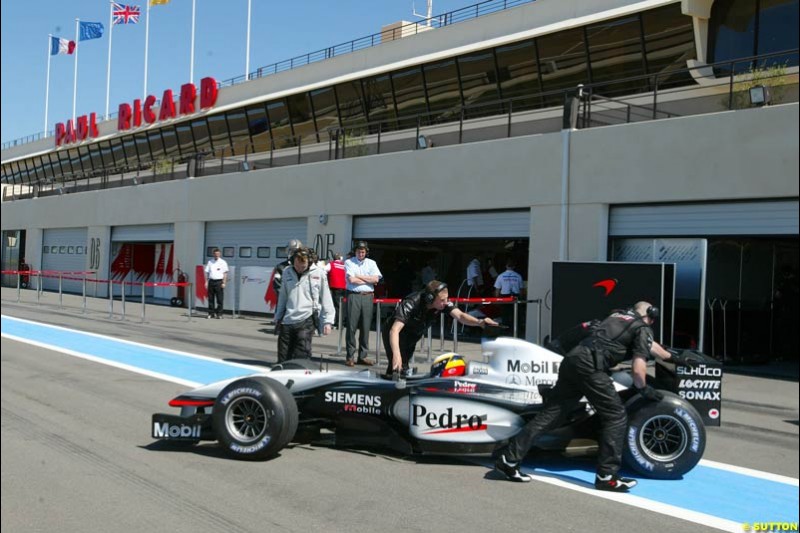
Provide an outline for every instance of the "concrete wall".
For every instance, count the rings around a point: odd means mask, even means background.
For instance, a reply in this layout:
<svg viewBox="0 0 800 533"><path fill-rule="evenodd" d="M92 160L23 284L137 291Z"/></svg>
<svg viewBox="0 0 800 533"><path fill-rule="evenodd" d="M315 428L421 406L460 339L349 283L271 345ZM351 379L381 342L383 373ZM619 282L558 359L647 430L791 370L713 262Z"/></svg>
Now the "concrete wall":
<svg viewBox="0 0 800 533"><path fill-rule="evenodd" d="M353 215L531 208L531 246L528 276L530 298L544 298L551 287L551 262L559 258L562 178L569 179L567 259L606 260L609 207L614 204L786 198L798 198L798 103L571 132L570 175L562 175L562 132L264 170L3 203L2 230L25 229L29 232L27 257L35 263L43 228L96 227L175 222L176 258L182 266L198 264L203 260L204 223L208 220L238 220L308 216L308 242L313 245L317 234L326 242L332 234L334 250L344 250L351 236ZM326 225L318 221L321 213L329 216ZM103 233L93 228L92 235Z"/></svg>

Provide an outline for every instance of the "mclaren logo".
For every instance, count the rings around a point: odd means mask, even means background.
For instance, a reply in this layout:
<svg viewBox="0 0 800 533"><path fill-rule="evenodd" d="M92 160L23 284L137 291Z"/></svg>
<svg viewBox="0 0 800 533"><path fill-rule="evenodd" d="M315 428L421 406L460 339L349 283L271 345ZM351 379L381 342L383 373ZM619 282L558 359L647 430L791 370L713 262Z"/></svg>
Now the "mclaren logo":
<svg viewBox="0 0 800 533"><path fill-rule="evenodd" d="M609 278L597 282L592 286L597 287L603 288L605 292L604 296L609 296L614 290L618 284L618 280L613 278Z"/></svg>

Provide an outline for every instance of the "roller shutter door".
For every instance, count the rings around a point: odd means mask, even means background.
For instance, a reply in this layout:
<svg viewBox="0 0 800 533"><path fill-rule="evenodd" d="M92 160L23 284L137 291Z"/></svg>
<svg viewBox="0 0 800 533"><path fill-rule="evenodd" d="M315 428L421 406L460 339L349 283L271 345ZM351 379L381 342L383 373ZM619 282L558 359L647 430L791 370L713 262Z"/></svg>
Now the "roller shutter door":
<svg viewBox="0 0 800 533"><path fill-rule="evenodd" d="M127 242L131 243L138 242L172 242L174 239L174 233L173 224L153 224L151 225L143 225L121 226L113 227L111 236L112 242Z"/></svg>
<svg viewBox="0 0 800 533"><path fill-rule="evenodd" d="M373 216L354 217L354 238L367 239L412 238L430 239L447 238L530 238L530 210L518 211L492 211L444 214Z"/></svg>
<svg viewBox="0 0 800 533"><path fill-rule="evenodd" d="M223 250L224 259L231 265L272 267L285 259L285 257L277 257L277 249L285 247L288 240L295 238L301 240L306 246L307 230L307 218L294 218L290 219L258 220L214 222L206 222L205 241L205 248L204 252L206 259L210 258L209 249L215 246Z"/></svg>
<svg viewBox="0 0 800 533"><path fill-rule="evenodd" d="M47 229L43 230L42 270L48 270L66 272L78 272L85 271L87 267L87 228L67 228L63 229ZM62 280L62 288L63 292L82 293L83 285L81 281L73 280ZM43 289L57 291L59 286L58 275L54 277L45 277L42 281Z"/></svg>
<svg viewBox="0 0 800 533"><path fill-rule="evenodd" d="M724 203L656 205L646 206L619 206L610 208L609 235L613 237L622 236L701 236L724 235L798 235L798 200L786 200L784 201L771 201Z"/></svg>

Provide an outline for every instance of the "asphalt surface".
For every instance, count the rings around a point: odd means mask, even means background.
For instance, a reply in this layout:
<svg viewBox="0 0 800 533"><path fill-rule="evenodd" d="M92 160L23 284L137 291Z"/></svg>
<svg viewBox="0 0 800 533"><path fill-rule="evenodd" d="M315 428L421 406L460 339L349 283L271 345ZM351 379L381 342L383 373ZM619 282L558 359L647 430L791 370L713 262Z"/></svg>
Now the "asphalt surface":
<svg viewBox="0 0 800 533"><path fill-rule="evenodd" d="M714 531L692 522L544 483L514 484L498 480L489 469L476 463L438 458L419 459L335 449L322 445L292 445L271 461L252 463L228 460L212 442L185 449L150 439L150 414L172 411L165 403L187 387L2 338L2 527L12 531L276 531L328 530L333 531L489 531L514 528L560 531ZM2 314L253 365L274 363L276 342L267 318L188 320L184 310L148 306L145 323L140 323L140 306L128 303L128 319L108 318L108 301L90 301L85 315L79 297L65 296L63 309L58 307L57 295L45 294L38 305L32 292L23 293L23 302L16 304L16 291L3 289ZM722 428L709 428L705 459L794 478L798 477L798 382L727 374L723 381ZM336 356L336 331L332 337L315 339L315 353L331 354L324 365L341 366L344 356ZM480 346L461 343L458 351L472 358L480 357Z"/></svg>

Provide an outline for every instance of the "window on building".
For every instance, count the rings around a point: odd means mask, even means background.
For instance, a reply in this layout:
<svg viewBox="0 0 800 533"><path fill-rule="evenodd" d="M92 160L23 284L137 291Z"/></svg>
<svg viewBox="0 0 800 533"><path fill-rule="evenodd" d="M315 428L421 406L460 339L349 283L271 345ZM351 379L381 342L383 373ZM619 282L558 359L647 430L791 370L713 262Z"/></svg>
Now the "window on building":
<svg viewBox="0 0 800 533"><path fill-rule="evenodd" d="M137 151L140 161L147 162L152 161L152 155L150 149L146 132L139 132L134 135L136 146Z"/></svg>
<svg viewBox="0 0 800 533"><path fill-rule="evenodd" d="M498 102L499 98L497 68L495 61L493 48L457 57L464 103L466 107L465 113L467 117L485 116L502 113L503 109Z"/></svg>
<svg viewBox="0 0 800 533"><path fill-rule="evenodd" d="M644 37L645 54L648 74L657 74L657 78L650 81L657 83L659 88L669 87L691 83L692 79L690 72L677 72L687 67L687 61L697 57L693 26L692 17L682 14L680 4L673 4L660 8L646 11L641 14Z"/></svg>
<svg viewBox="0 0 800 533"><path fill-rule="evenodd" d="M99 144L104 167L107 169L113 169L116 165L114 160L110 142L108 141L104 141Z"/></svg>
<svg viewBox="0 0 800 533"><path fill-rule="evenodd" d="M541 105L540 95L541 87L536 56L535 41L529 40L500 47L496 48L496 54L500 88L502 99L514 98L512 104L514 110L524 110Z"/></svg>
<svg viewBox="0 0 800 533"><path fill-rule="evenodd" d="M397 113L399 118L398 125L399 128L407 128L416 126L417 115L422 114L426 114L428 111L424 82L421 67L417 66L402 70L392 73L392 83L394 88Z"/></svg>
<svg viewBox="0 0 800 533"><path fill-rule="evenodd" d="M176 124L176 130L181 156L190 156L197 153L192 133L191 125L187 122Z"/></svg>
<svg viewBox="0 0 800 533"><path fill-rule="evenodd" d="M580 84L585 84L589 81L583 33L583 28L576 28L537 38L537 44L539 55L539 66L544 92L560 91L544 96L545 104L549 106L563 105L564 99L563 90L576 88Z"/></svg>
<svg viewBox="0 0 800 533"><path fill-rule="evenodd" d="M230 258L234 257L235 253L235 247L223 247L222 250L222 256L226 258Z"/></svg>
<svg viewBox="0 0 800 533"><path fill-rule="evenodd" d="M125 156L129 166L134 167L138 165L138 158L135 144L134 139L132 135L127 136L122 138L122 144L124 148ZM73 168L75 168L74 160L73 162Z"/></svg>
<svg viewBox="0 0 800 533"><path fill-rule="evenodd" d="M250 135L252 140L254 152L264 152L270 150L269 125L265 109L264 104L258 104L247 107L246 112Z"/></svg>
<svg viewBox="0 0 800 533"><path fill-rule="evenodd" d="M640 21L638 15L614 19L587 26L586 31L590 62L592 82L595 86L595 92L605 96L613 97L617 95L643 91L648 86L644 78L624 82L616 81L621 79L644 76L645 72Z"/></svg>
<svg viewBox="0 0 800 533"><path fill-rule="evenodd" d="M207 153L212 151L212 147L210 139L210 134L207 122L205 118L199 118L191 121L191 126L197 152Z"/></svg>
<svg viewBox="0 0 800 533"><path fill-rule="evenodd" d="M317 142L317 137L316 130L311 109L311 105L308 93L304 92L290 96L286 99L293 129L294 135L300 138L303 144ZM270 111L270 117L272 120L272 114Z"/></svg>
<svg viewBox="0 0 800 533"><path fill-rule="evenodd" d="M227 112L227 122L229 129L234 155L242 155L251 152L250 144L251 142L249 129L245 110L243 108Z"/></svg>
<svg viewBox="0 0 800 533"><path fill-rule="evenodd" d="M316 127L322 141L327 141L328 137L327 130L338 127L339 121L337 106L333 87L327 87L311 91L310 96L312 100L313 107L316 123Z"/></svg>
<svg viewBox="0 0 800 533"><path fill-rule="evenodd" d="M164 153L167 158L174 158L180 156L180 149L177 136L177 133L174 126L166 126L161 129L161 134L164 144Z"/></svg>
<svg viewBox="0 0 800 533"><path fill-rule="evenodd" d="M105 167L103 159L100 151L100 147L98 143L94 143L88 147L93 170L96 172L102 172Z"/></svg>
<svg viewBox="0 0 800 533"><path fill-rule="evenodd" d="M390 75L388 73L363 79L364 102L367 113L367 118L370 123L370 132L378 132L378 125L376 122L380 122L380 127L381 131L387 131L397 129L396 118L395 103Z"/></svg>
<svg viewBox="0 0 800 533"><path fill-rule="evenodd" d="M127 165L126 154L121 139L117 138L118 139L112 139L108 142L110 142L113 158L117 167L121 167ZM62 157L62 168L66 166L63 158Z"/></svg>
<svg viewBox="0 0 800 533"><path fill-rule="evenodd" d="M211 143L215 151L219 155L231 155L231 143L226 118L224 113L208 116L208 126L211 138Z"/></svg>
<svg viewBox="0 0 800 533"><path fill-rule="evenodd" d="M276 101L271 101L267 103L267 112L273 144L276 149L292 146L296 144L293 133L289 113L284 100L278 100Z"/></svg>
<svg viewBox="0 0 800 533"><path fill-rule="evenodd" d="M349 129L355 127L363 127L366 120L364 113L362 90L360 80L355 80L336 85L335 89L338 103L342 126Z"/></svg>
<svg viewBox="0 0 800 533"><path fill-rule="evenodd" d="M712 6L709 24L709 62L715 63L731 61L740 58L756 55L755 41L757 2L750 0L716 0ZM714 70L720 75L728 75L731 71L731 65L735 73L750 71L752 64L749 60L726 65L717 65Z"/></svg>
<svg viewBox="0 0 800 533"><path fill-rule="evenodd" d="M270 256L270 247L258 247L257 250L257 257L260 258L269 258Z"/></svg>
<svg viewBox="0 0 800 533"><path fill-rule="evenodd" d="M458 119L462 102L456 63L454 59L448 59L433 64L423 65L430 112L428 120L423 119L423 124L428 123Z"/></svg>
<svg viewBox="0 0 800 533"><path fill-rule="evenodd" d="M154 129L147 132L147 136L148 142L151 152L152 159L155 161L163 160L165 156L165 151L164 144L160 129Z"/></svg>
<svg viewBox="0 0 800 533"><path fill-rule="evenodd" d="M786 50L798 50L798 0L759 0L759 20L756 50L758 55L769 54ZM784 54L769 57L759 63L760 67L781 66L793 67L798 65L798 53Z"/></svg>
<svg viewBox="0 0 800 533"><path fill-rule="evenodd" d="M252 256L252 247L247 246L249 247L240 247L239 250L239 257L242 258L251 258Z"/></svg>

